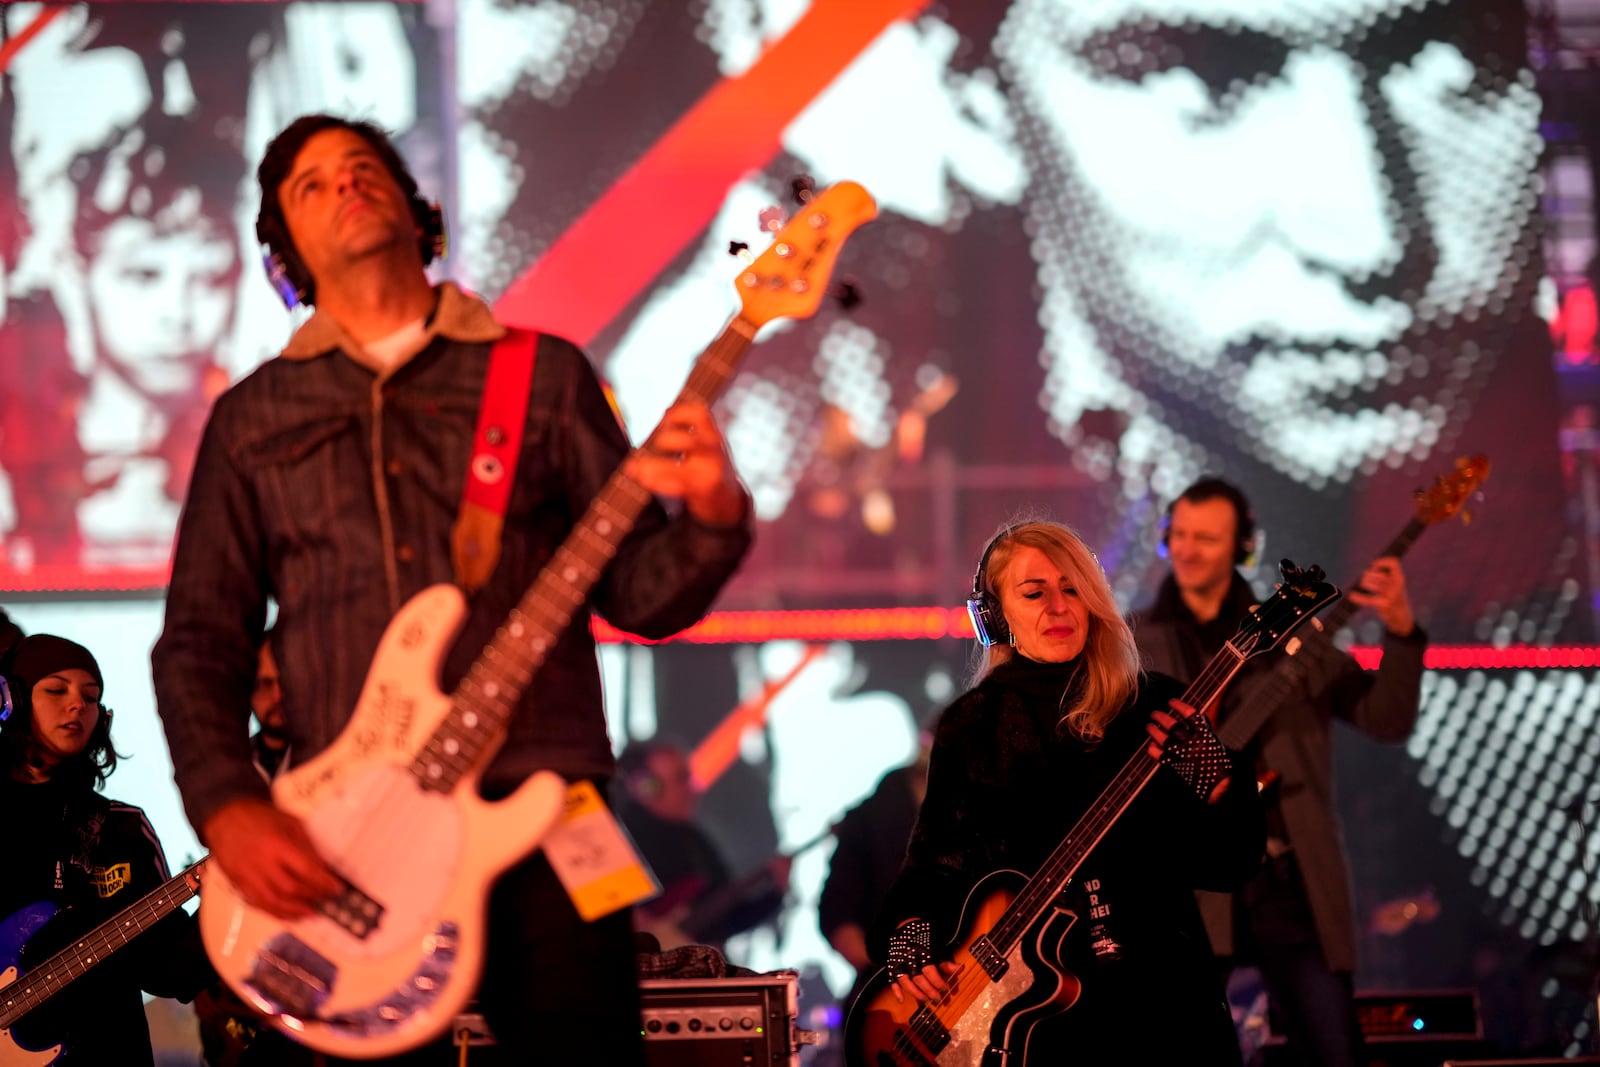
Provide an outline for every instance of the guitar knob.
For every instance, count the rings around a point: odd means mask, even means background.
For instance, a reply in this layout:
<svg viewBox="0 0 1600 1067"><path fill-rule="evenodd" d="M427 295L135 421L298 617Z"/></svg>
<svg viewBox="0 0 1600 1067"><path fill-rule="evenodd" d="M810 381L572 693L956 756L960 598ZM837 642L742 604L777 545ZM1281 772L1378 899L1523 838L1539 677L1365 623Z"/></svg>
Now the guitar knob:
<svg viewBox="0 0 1600 1067"><path fill-rule="evenodd" d="M791 194L797 204L803 205L809 202L815 194L815 182L810 176L802 174L795 177L790 181Z"/></svg>
<svg viewBox="0 0 1600 1067"><path fill-rule="evenodd" d="M736 240L731 240L728 246L728 253L732 256L748 260L749 245L745 242Z"/></svg>
<svg viewBox="0 0 1600 1067"><path fill-rule="evenodd" d="M1299 637L1291 637L1285 644L1284 649L1285 653L1290 656L1295 656L1303 645ZM1313 619L1314 624L1317 620Z"/></svg>
<svg viewBox="0 0 1600 1067"><path fill-rule="evenodd" d="M1325 627L1321 619L1314 616L1310 621L1310 624L1319 632L1323 631ZM1299 639L1296 638L1292 640L1298 645Z"/></svg>
<svg viewBox="0 0 1600 1067"><path fill-rule="evenodd" d="M783 228L786 218L785 212L779 207L774 205L763 209L758 216L758 222L762 231L768 233L776 233Z"/></svg>

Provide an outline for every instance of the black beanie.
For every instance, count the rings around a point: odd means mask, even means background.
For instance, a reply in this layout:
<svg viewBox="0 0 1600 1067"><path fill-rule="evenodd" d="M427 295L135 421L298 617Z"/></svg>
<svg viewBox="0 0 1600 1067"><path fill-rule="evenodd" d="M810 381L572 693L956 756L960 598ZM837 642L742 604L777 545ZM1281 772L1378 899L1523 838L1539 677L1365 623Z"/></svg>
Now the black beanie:
<svg viewBox="0 0 1600 1067"><path fill-rule="evenodd" d="M35 634L24 638L14 646L7 657L4 674L14 699L20 703L29 699L34 685L44 678L63 670L77 668L86 671L103 690L104 684L97 662L86 648L70 640L49 634Z"/></svg>

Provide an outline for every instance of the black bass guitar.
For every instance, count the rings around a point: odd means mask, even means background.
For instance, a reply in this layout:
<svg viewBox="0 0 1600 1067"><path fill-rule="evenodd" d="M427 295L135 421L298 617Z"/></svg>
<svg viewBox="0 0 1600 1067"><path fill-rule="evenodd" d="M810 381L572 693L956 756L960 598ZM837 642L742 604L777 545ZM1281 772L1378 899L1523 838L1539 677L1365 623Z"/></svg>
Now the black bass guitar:
<svg viewBox="0 0 1600 1067"><path fill-rule="evenodd" d="M1068 1010L1081 994L1082 982L1057 964L1057 948L1077 917L1060 909L1058 899L1085 859L1158 771L1160 763L1142 744L1032 877L1008 869L989 874L969 892L954 940L940 956L961 966L938 1000L897 1000L885 969L874 974L851 1009L845 1032L846 1061L852 1067L983 1067L1022 1062L1031 1030L1038 1022ZM1245 620L1181 698L1195 709L1205 709L1246 661L1285 645L1293 632L1341 595L1314 566L1302 572L1284 560L1281 587Z"/></svg>

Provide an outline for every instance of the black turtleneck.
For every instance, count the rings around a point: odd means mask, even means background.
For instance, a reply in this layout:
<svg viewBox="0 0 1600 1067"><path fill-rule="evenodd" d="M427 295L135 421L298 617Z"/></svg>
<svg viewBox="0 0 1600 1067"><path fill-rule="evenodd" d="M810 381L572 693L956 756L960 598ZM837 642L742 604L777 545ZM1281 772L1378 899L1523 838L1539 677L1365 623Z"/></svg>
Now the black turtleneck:
<svg viewBox="0 0 1600 1067"><path fill-rule="evenodd" d="M1077 691L1081 689L1080 672L1081 657L1061 663L1035 661L1018 652L1011 659L995 667L985 679L986 683L1002 685L1023 697L1034 714L1043 736L1050 736L1058 731L1059 724L1075 701Z"/></svg>

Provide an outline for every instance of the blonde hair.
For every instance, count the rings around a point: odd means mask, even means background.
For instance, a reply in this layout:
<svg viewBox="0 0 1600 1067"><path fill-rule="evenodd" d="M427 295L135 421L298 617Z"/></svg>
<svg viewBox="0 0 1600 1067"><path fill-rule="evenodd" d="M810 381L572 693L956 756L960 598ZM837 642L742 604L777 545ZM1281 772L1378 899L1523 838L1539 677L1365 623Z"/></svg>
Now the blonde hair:
<svg viewBox="0 0 1600 1067"><path fill-rule="evenodd" d="M1103 737L1107 725L1136 691L1141 663L1132 630L1118 609L1112 589L1094 553L1075 532L1063 525L1046 521L1027 521L1007 528L992 542L982 580L984 588L999 602L1000 581L1019 547L1031 547L1041 552L1072 581L1089 613L1088 636L1079 661L1082 684L1075 690L1077 700L1063 711L1061 725L1083 740L1095 741ZM1010 643L989 646L976 674L979 680L1018 654Z"/></svg>

